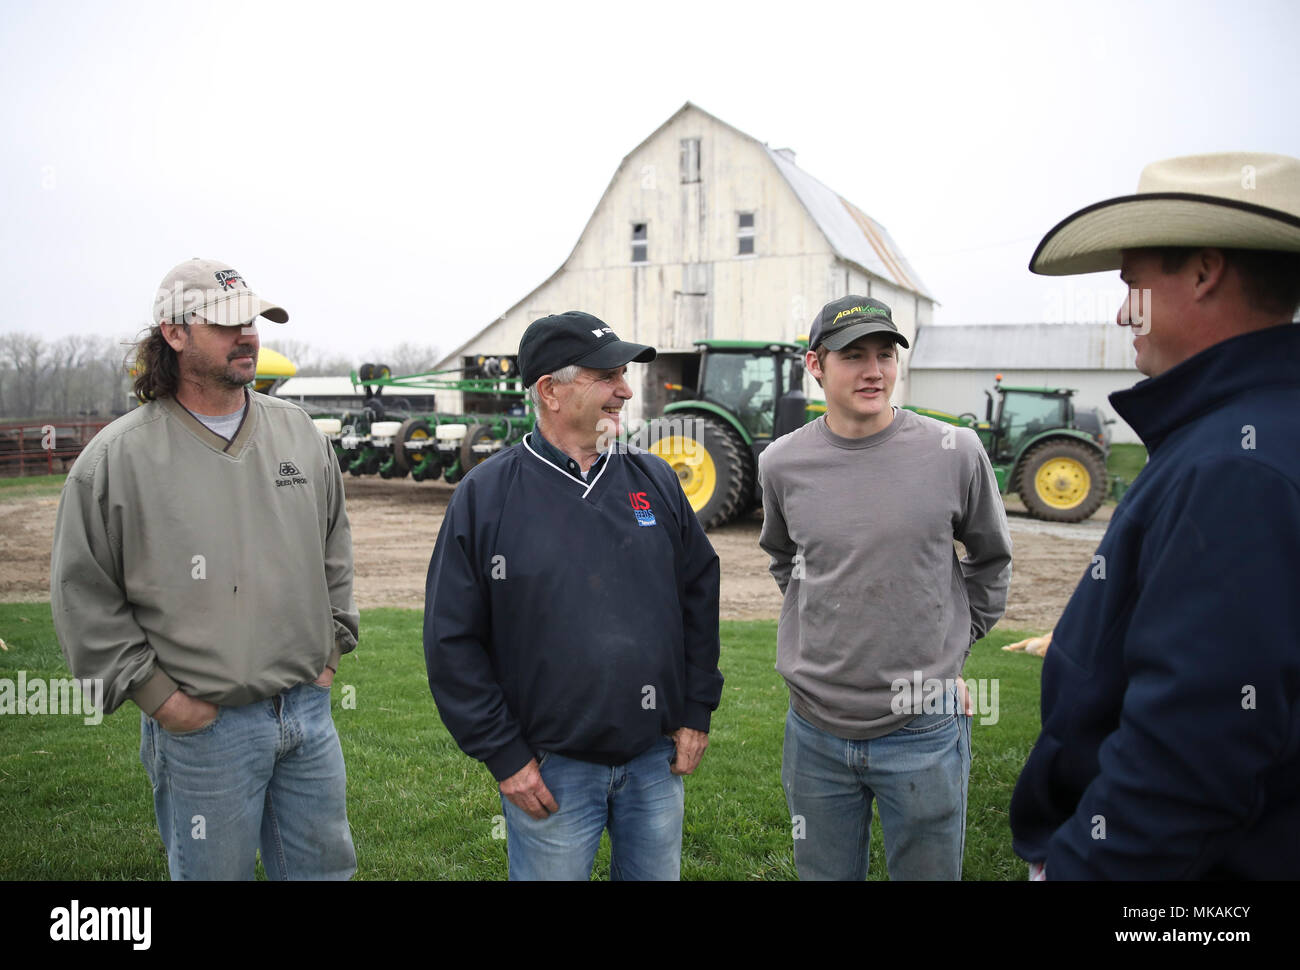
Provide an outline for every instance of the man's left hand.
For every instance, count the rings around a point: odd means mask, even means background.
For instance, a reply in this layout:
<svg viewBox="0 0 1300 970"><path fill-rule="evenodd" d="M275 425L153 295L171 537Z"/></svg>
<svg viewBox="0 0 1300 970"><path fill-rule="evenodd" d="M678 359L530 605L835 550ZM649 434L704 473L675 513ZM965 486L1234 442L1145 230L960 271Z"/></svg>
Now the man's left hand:
<svg viewBox="0 0 1300 970"><path fill-rule="evenodd" d="M333 669L326 667L320 676L313 682L323 687L331 687L335 674Z"/></svg>
<svg viewBox="0 0 1300 970"><path fill-rule="evenodd" d="M957 677L957 684L959 685L962 698L963 708L965 716L969 717L973 716L973 708L969 690L963 678Z"/></svg>
<svg viewBox="0 0 1300 970"><path fill-rule="evenodd" d="M671 735L676 745L676 755L671 768L671 773L679 775L687 775L692 773L698 765L709 742L707 733L685 727L681 727Z"/></svg>

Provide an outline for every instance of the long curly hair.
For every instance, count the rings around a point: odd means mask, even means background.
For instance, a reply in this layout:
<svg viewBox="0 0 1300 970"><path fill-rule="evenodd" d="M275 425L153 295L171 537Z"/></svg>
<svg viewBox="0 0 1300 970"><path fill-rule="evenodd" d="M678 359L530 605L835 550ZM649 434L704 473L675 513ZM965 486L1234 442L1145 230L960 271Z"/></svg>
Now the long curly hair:
<svg viewBox="0 0 1300 970"><path fill-rule="evenodd" d="M180 381L180 371L178 355L167 342L162 333L161 326L156 324L150 328L135 346L130 372L134 379L133 389L138 399L144 403L160 398L174 396ZM188 334L189 324L182 324Z"/></svg>

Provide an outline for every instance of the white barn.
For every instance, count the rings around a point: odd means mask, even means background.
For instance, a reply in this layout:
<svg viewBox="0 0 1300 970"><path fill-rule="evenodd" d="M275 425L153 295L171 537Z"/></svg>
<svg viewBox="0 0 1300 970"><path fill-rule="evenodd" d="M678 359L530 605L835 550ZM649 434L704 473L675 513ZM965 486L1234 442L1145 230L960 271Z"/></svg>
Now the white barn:
<svg viewBox="0 0 1300 970"><path fill-rule="evenodd" d="M1112 391L1128 388L1144 378L1136 369L1131 330L1112 323L1040 323L1032 324L933 326L924 329L908 357L911 380L906 403L955 413L972 412L983 418L985 411L985 390L992 390L997 373L1002 375L1004 385L1045 386L1076 389L1075 405L1097 406L1117 422L1110 426L1114 443L1140 443L1136 433L1114 411L1107 399Z"/></svg>
<svg viewBox="0 0 1300 970"><path fill-rule="evenodd" d="M935 302L883 226L796 165L792 150L771 148L688 102L623 159L568 258L552 276L447 356L438 368L458 367L466 356L513 354L527 325L539 317L572 309L586 310L607 322L622 339L655 346L661 354L654 363L629 367L634 394L629 419L656 413L666 400L664 382L690 383L695 339L788 340L807 333L814 315L824 303L853 292L874 297L890 305L899 328L911 340L932 319ZM907 376L902 370L894 401L906 400ZM439 408L454 409L460 402L440 394Z"/></svg>

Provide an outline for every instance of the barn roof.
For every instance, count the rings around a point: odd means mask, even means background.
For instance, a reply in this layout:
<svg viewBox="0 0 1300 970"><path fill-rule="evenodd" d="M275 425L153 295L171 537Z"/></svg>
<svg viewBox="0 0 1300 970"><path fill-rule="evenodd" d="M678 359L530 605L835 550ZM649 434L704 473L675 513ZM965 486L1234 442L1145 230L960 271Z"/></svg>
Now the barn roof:
<svg viewBox="0 0 1300 970"><path fill-rule="evenodd" d="M1132 331L1112 323L1033 323L1027 324L932 325L920 329L908 361L908 369L938 369L1135 370L1135 356L1132 344Z"/></svg>
<svg viewBox="0 0 1300 970"><path fill-rule="evenodd" d="M764 145L770 158L791 186L799 200L840 257L858 265L875 275L892 280L899 286L932 300L933 298L883 226L834 191L800 168L787 156Z"/></svg>

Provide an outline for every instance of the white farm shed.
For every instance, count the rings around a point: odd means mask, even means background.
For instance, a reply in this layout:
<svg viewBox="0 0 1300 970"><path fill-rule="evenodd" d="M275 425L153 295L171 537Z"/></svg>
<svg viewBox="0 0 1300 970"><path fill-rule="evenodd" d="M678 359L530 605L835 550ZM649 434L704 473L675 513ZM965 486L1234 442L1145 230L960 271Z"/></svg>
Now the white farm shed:
<svg viewBox="0 0 1300 970"><path fill-rule="evenodd" d="M469 356L513 354L527 325L539 317L572 309L586 310L605 321L622 339L655 346L661 354L653 364L629 366L634 398L628 408L630 419L656 413L667 399L664 382L692 384L695 339L788 341L805 334L822 304L850 293L872 296L892 306L894 321L909 339L932 320L935 302L883 226L796 165L792 150L771 148L688 102L623 159L568 258L552 276L447 356L438 368L458 367ZM439 395L440 408L455 409L452 395ZM894 398L901 401L907 385L904 372Z"/></svg>
<svg viewBox="0 0 1300 970"><path fill-rule="evenodd" d="M353 386L349 376L319 376L299 377L295 376L282 382L274 391L276 397L291 401L310 411L314 409L323 411L359 408L367 397L363 388ZM435 392L427 389L411 388L386 388L383 396L385 404L405 399L413 407L435 411ZM437 404L441 406L441 394L437 398Z"/></svg>
<svg viewBox="0 0 1300 970"><path fill-rule="evenodd" d="M1114 443L1140 443L1136 433L1115 414L1107 399L1111 392L1133 386L1144 377L1136 370L1131 330L1112 323L1038 323L1030 324L929 326L923 330L909 355L911 380L905 403L956 413L973 412L982 418L985 412L985 390L992 391L997 373L1002 375L1004 385L1040 386L1076 389L1075 406L1097 406L1117 422L1110 426Z"/></svg>

